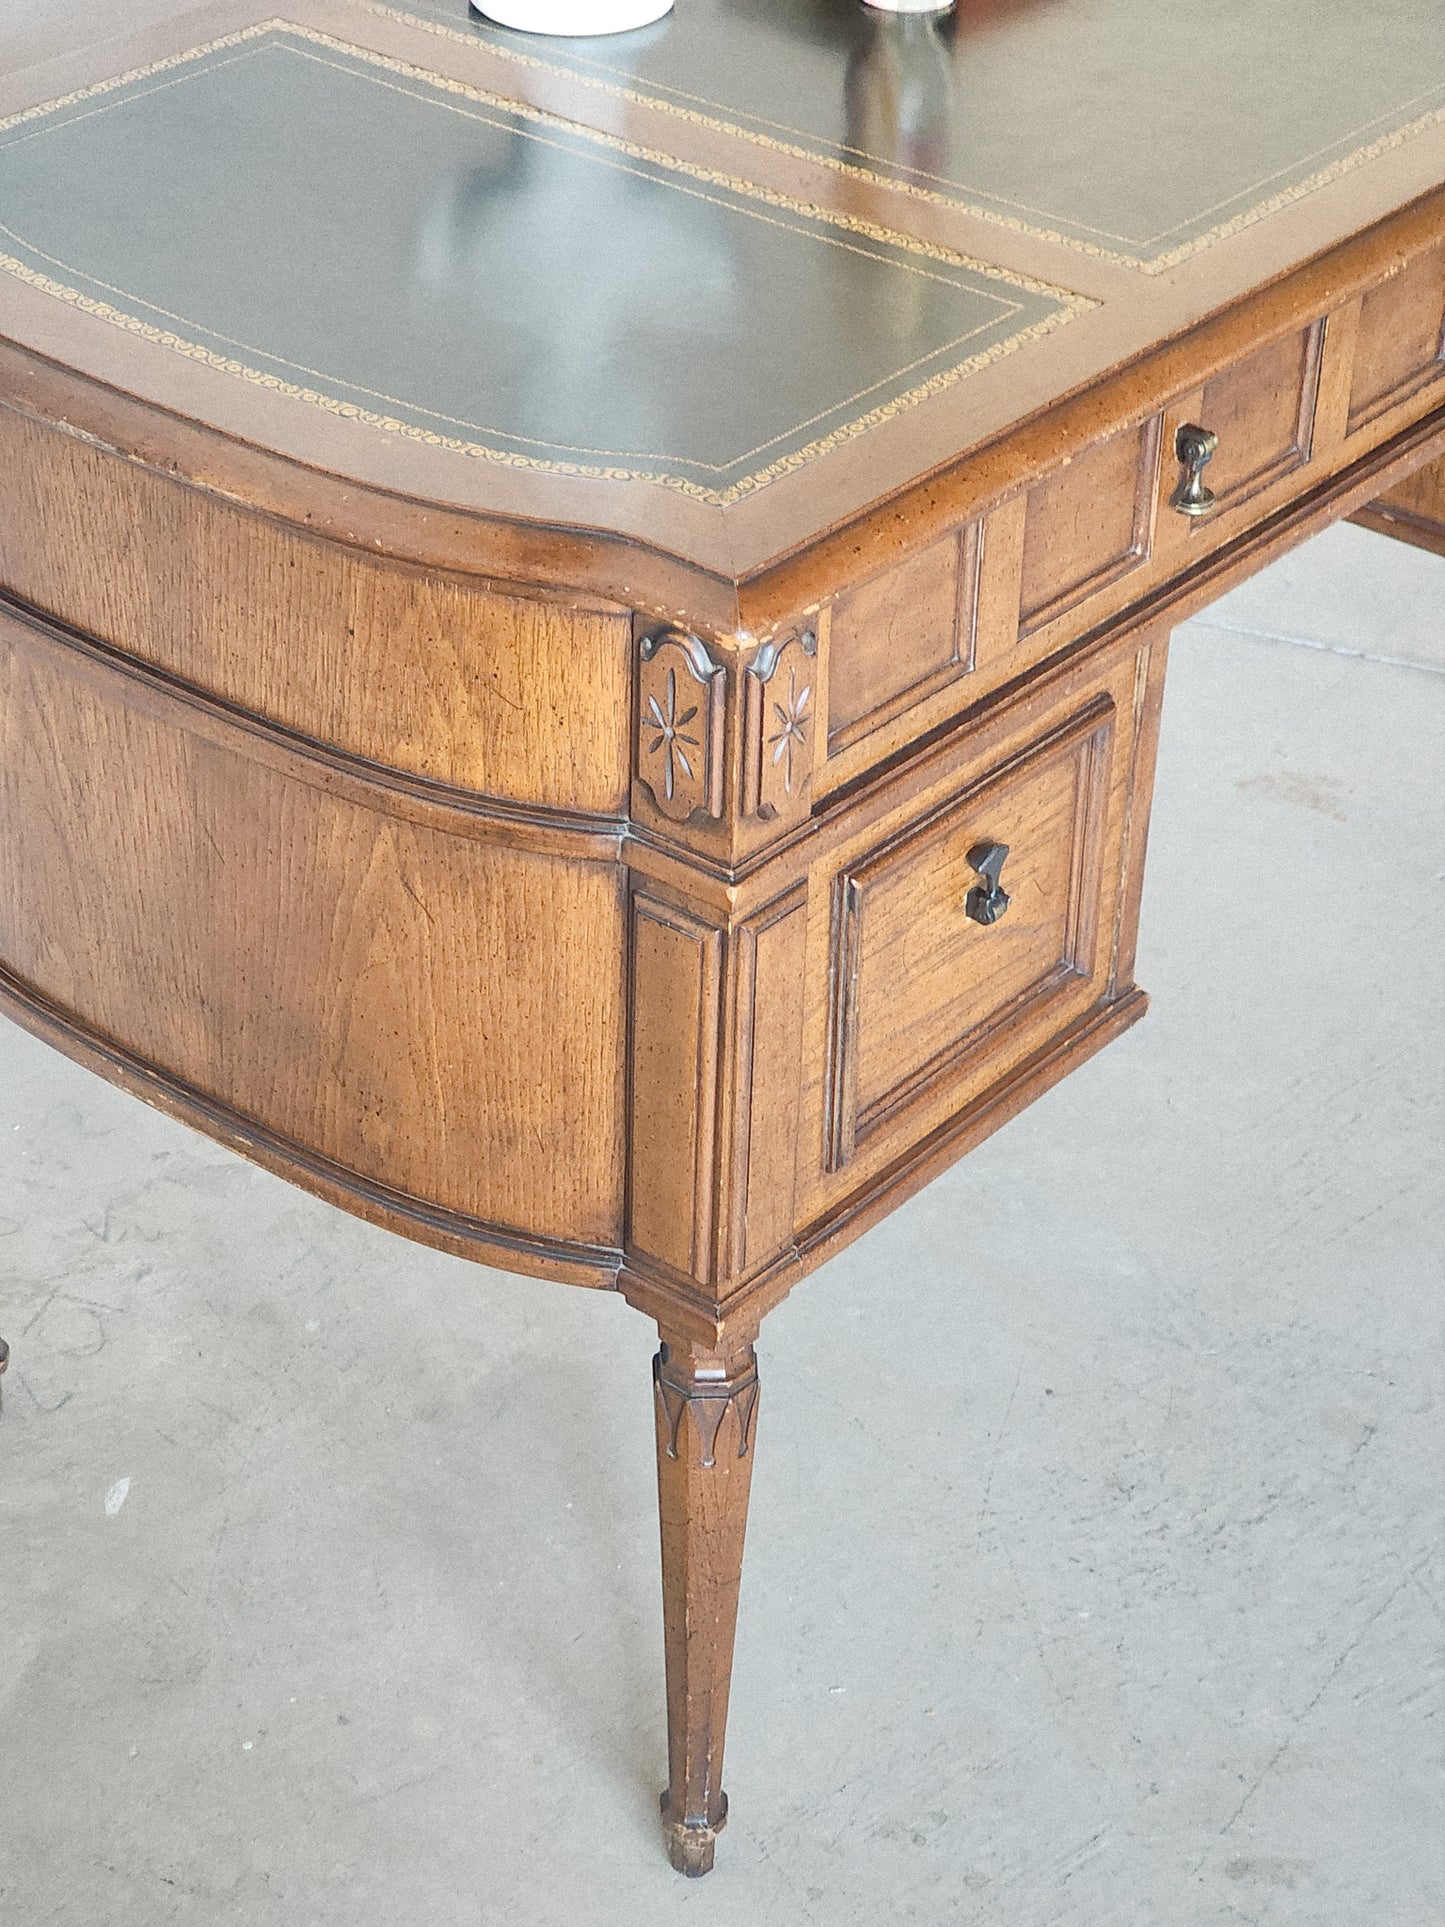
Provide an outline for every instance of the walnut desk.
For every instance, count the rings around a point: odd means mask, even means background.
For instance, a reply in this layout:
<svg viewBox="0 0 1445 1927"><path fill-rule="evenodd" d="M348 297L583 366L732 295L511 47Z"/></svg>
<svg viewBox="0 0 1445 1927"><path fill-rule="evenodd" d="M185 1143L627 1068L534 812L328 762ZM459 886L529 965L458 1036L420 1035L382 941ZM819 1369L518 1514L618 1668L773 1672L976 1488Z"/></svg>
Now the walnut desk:
<svg viewBox="0 0 1445 1927"><path fill-rule="evenodd" d="M661 1329L655 1377L670 1740L664 1822L675 1865L705 1872L724 1818L723 1736L758 1399L758 1323L800 1279L1143 1013L1132 970L1169 627L1328 520L1359 512L1418 541L1445 536L1445 43L1436 0L1162 9L1141 0L980 0L944 24L795 0L684 0L660 27L610 42L528 43L470 21L462 0L295 0L281 20L256 5L155 0L146 30L76 45L61 6L11 34L0 94L0 998L17 1021L122 1085L348 1210L471 1259L621 1293Z"/></svg>

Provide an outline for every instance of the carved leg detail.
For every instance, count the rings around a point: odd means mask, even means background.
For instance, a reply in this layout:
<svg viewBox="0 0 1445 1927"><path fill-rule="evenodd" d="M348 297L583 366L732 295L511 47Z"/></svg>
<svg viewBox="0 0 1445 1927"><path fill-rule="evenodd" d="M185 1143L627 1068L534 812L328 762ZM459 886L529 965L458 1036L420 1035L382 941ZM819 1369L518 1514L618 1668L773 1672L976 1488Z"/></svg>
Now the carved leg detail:
<svg viewBox="0 0 1445 1927"><path fill-rule="evenodd" d="M681 1873L696 1877L712 1869L717 1834L725 1823L728 1805L720 1782L752 1462L752 1440L758 1396L757 1366L751 1344L721 1354L665 1335L654 1365L665 1626L669 1745L669 1784L661 1802L670 1860Z"/></svg>

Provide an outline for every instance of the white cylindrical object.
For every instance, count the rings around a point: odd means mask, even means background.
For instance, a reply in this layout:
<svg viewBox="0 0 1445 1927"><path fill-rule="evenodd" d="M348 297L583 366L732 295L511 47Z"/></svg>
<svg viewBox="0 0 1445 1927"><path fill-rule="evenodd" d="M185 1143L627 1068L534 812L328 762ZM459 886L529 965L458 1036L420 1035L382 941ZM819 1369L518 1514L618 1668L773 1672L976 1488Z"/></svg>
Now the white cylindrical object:
<svg viewBox="0 0 1445 1927"><path fill-rule="evenodd" d="M864 4L877 10L898 13L930 13L939 14L951 11L955 0L864 0Z"/></svg>
<svg viewBox="0 0 1445 1927"><path fill-rule="evenodd" d="M650 25L672 10L673 0L473 0L474 9L495 24L533 33L572 37L590 37L627 31Z"/></svg>

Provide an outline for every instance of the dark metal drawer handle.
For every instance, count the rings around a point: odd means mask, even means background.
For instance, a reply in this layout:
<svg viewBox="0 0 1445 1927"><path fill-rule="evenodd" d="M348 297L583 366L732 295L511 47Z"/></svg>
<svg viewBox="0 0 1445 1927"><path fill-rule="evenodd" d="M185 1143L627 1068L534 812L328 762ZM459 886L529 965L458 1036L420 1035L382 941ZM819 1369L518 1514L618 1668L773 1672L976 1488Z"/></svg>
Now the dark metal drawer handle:
<svg viewBox="0 0 1445 1927"><path fill-rule="evenodd" d="M1203 483L1203 471L1218 449L1218 438L1215 433L1197 425L1186 424L1179 427L1175 440L1176 456L1181 465L1181 476L1170 504L1181 513L1192 518L1208 515L1216 507L1216 495Z"/></svg>
<svg viewBox="0 0 1445 1927"><path fill-rule="evenodd" d="M967 861L983 881L969 890L964 904L967 917L984 926L992 925L1006 912L1011 900L1001 885L1001 871L1009 852L1009 846L998 843L980 843L967 853Z"/></svg>

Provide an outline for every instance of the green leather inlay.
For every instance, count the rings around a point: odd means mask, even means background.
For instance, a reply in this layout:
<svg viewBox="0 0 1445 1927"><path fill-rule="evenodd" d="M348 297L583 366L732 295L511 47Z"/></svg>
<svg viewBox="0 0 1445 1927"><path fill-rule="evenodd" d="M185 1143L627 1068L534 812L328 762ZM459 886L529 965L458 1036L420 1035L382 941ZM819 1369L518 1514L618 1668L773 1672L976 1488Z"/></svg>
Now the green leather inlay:
<svg viewBox="0 0 1445 1927"><path fill-rule="evenodd" d="M722 121L761 141L780 143L956 201L994 219L1157 269L1358 160L1445 106L1445 32L1439 0L1098 0L965 0L945 19L873 13L853 0L679 0L671 17L632 34L569 42L486 27L462 0L384 0L385 7L488 41L515 56L557 65L680 111Z"/></svg>
<svg viewBox="0 0 1445 1927"><path fill-rule="evenodd" d="M192 356L328 408L496 461L660 482L720 502L768 480L1071 315L1077 300L969 265L957 257L640 151L313 33L289 27L253 30L0 126L0 254L11 273Z"/></svg>

